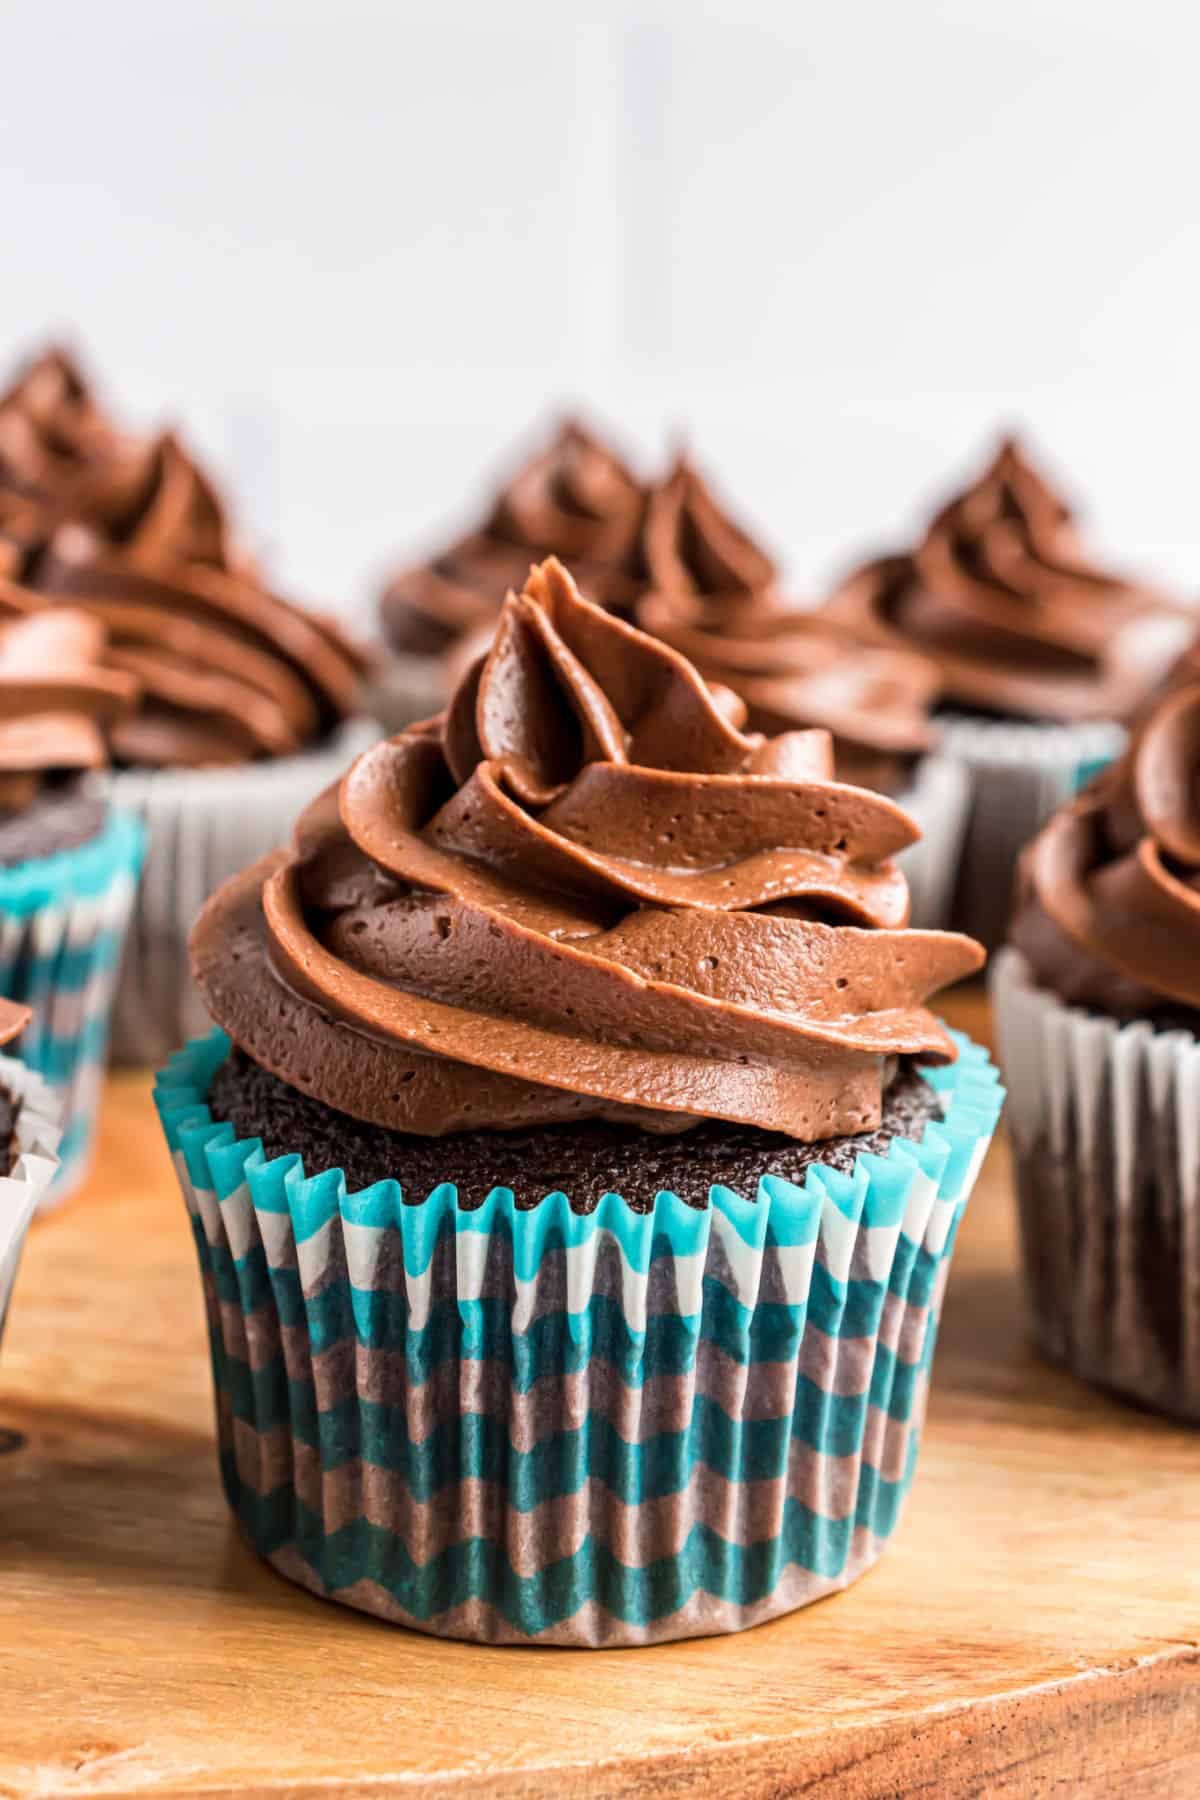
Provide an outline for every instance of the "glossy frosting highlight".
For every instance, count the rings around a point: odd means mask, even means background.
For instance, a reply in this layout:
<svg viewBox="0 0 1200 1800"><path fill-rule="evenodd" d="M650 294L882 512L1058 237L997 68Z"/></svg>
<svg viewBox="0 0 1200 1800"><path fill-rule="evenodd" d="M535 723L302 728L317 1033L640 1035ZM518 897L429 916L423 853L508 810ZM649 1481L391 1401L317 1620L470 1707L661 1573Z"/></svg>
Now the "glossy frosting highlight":
<svg viewBox="0 0 1200 1800"><path fill-rule="evenodd" d="M892 801L833 781L826 733L747 734L683 658L581 598L569 576L551 559L507 600L492 650L462 682L445 716L376 746L301 818L292 848L245 871L209 902L192 936L195 973L213 1016L253 1059L304 1092L358 1118L424 1135L592 1118L631 1121L657 1131L680 1131L704 1118L736 1120L811 1141L875 1128L896 1057L952 1058L952 1041L924 1005L931 992L980 966L978 946L954 935L906 930L908 889L892 858L916 833Z"/></svg>
<svg viewBox="0 0 1200 1800"><path fill-rule="evenodd" d="M1200 683L1168 693L1140 728L1125 756L1050 820L1026 852L1021 869L1012 941L1027 957L1039 982L1056 990L1065 1000L1119 1017L1152 1016L1171 1009L1200 1010Z"/></svg>
<svg viewBox="0 0 1200 1800"><path fill-rule="evenodd" d="M917 759L931 748L935 739L928 715L940 689L936 665L905 649L865 649L818 614L795 603L780 590L776 564L726 512L693 464L681 457L668 478L650 493L643 542L649 588L637 607L638 624L688 658L706 679L734 690L746 704L750 727L769 734L818 726L834 734L837 772L845 780L895 793L905 784Z"/></svg>
<svg viewBox="0 0 1200 1800"><path fill-rule="evenodd" d="M521 587L532 563L552 554L568 561L585 592L620 613L629 609L637 589L636 553L644 503L644 488L619 455L577 420L567 420L548 444L501 489L481 525L428 561L406 569L392 579L381 600L384 635L397 652L433 657L451 650L461 640L493 627L508 589Z"/></svg>
<svg viewBox="0 0 1200 1800"><path fill-rule="evenodd" d="M986 714L1062 722L1127 717L1164 674L1194 628L1186 608L1144 585L1104 570L1086 553L1069 509L1013 440L1006 440L985 472L938 513L915 552L872 562L850 577L825 609L828 617L873 646L916 649L936 661L947 702Z"/></svg>

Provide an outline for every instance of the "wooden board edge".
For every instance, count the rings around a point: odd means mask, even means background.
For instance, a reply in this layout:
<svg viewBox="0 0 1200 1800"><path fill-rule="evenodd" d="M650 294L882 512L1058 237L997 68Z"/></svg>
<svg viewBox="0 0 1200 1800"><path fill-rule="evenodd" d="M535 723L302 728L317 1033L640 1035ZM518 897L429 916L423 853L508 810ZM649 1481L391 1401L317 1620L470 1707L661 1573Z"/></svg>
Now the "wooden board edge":
<svg viewBox="0 0 1200 1800"><path fill-rule="evenodd" d="M845 1732L833 1727L826 1739L773 1737L646 1756L576 1764L565 1760L510 1770L475 1767L433 1775L423 1772L341 1779L288 1777L245 1784L213 1772L199 1773L196 1782L142 1780L127 1789L115 1785L112 1762L97 1768L94 1786L84 1770L74 1769L70 1793L115 1800L328 1800L332 1790L359 1800L391 1800L410 1795L462 1796L486 1792L491 1800L684 1800L720 1793L724 1800L778 1800L778 1795L804 1792L805 1800L888 1800L921 1795L947 1800L1031 1800L1054 1790L1106 1800L1120 1788L1124 1800L1168 1800L1182 1793L1200 1792L1200 1644L1185 1644L1124 1667L1086 1670L1071 1678L992 1698L932 1709L923 1716ZM22 1794L0 1775L0 1796ZM38 1777L52 1782L54 1771L46 1768Z"/></svg>

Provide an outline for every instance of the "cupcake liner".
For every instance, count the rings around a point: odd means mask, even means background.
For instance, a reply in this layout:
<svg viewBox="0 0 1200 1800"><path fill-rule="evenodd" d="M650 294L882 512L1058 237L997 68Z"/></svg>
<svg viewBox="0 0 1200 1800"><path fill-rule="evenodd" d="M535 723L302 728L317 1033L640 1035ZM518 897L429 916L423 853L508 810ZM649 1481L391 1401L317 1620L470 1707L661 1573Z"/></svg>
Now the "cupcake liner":
<svg viewBox="0 0 1200 1800"><path fill-rule="evenodd" d="M59 1203L79 1186L90 1164L96 1116L105 1071L114 986L145 847L145 834L138 819L112 812L101 833L83 845L0 870L0 994L32 1007L34 1017L18 1043L20 1059L45 1079L60 1105L63 1124L58 1173L41 1204Z"/></svg>
<svg viewBox="0 0 1200 1800"><path fill-rule="evenodd" d="M960 1062L929 1074L945 1108L918 1144L895 1139L886 1156L860 1155L853 1176L814 1166L801 1186L764 1174L752 1202L717 1184L700 1210L663 1191L645 1215L611 1192L584 1216L559 1192L523 1212L500 1186L475 1210L463 1210L450 1183L407 1205L395 1180L350 1195L338 1169L307 1177L299 1155L266 1161L260 1144L213 1120L204 1099L229 1043L218 1031L182 1050L159 1076L155 1095L193 1225L208 1310L222 1476L230 1505L253 1546L282 1573L319 1594L427 1632L494 1643L635 1644L741 1629L848 1585L881 1554L912 1478L944 1282L959 1221L998 1116L1002 1090L984 1052L960 1037Z"/></svg>
<svg viewBox="0 0 1200 1800"><path fill-rule="evenodd" d="M1023 958L1010 948L995 958L992 979L999 1050L1008 1081L1024 1267L1035 1338L1044 1354L1090 1382L1182 1419L1200 1424L1200 1045L1189 1031L1157 1031L1148 1023L1123 1024L1076 1009L1034 984Z"/></svg>
<svg viewBox="0 0 1200 1800"><path fill-rule="evenodd" d="M0 1340L3 1335L14 1283L29 1224L58 1167L58 1148L61 1137L58 1103L44 1079L18 1059L0 1054L0 1086L20 1104L13 1131L11 1167L6 1175L0 1176Z"/></svg>
<svg viewBox="0 0 1200 1800"><path fill-rule="evenodd" d="M955 715L939 720L944 752L965 764L970 786L967 823L952 910L952 923L992 948L1003 942L1011 909L1013 885L1018 855L1051 813L1073 796L1079 786L1120 754L1127 735L1122 727L1109 721L1062 725L1017 721L991 721Z"/></svg>
<svg viewBox="0 0 1200 1800"><path fill-rule="evenodd" d="M369 715L378 721L385 735L393 735L412 724L441 712L448 704L450 693L445 665L439 657L420 657L386 652L381 668L368 679L365 695L365 705Z"/></svg>
<svg viewBox="0 0 1200 1800"><path fill-rule="evenodd" d="M261 856L288 842L296 819L308 802L343 774L355 756L378 740L379 728L368 717L347 722L325 747L293 757L229 768L198 770L126 770L113 773L110 786L117 805L144 821L148 839L145 870L119 976L113 1023L113 1059L124 1064L153 1065L209 1023L191 978L187 937L203 903L225 880Z"/></svg>
<svg viewBox="0 0 1200 1800"><path fill-rule="evenodd" d="M911 900L911 925L932 930L947 926L967 819L970 783L964 766L946 755L924 757L917 767L912 787L898 798L898 803L920 828L921 838L896 858L908 881Z"/></svg>

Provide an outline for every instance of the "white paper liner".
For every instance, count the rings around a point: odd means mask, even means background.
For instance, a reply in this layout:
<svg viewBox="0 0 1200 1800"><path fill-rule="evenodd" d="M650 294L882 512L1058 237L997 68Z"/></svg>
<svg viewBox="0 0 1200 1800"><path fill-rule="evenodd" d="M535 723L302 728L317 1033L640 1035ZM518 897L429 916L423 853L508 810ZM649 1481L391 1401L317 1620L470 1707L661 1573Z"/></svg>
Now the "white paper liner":
<svg viewBox="0 0 1200 1800"><path fill-rule="evenodd" d="M1015 1157L1024 1262L1035 1334L1042 1351L1086 1380L1178 1417L1200 1424L1200 1044L1190 1032L1156 1030L1148 1023L1124 1024L1083 1012L1035 985L1023 957L1009 948L994 958L991 978L1000 1058L1009 1088L1008 1117Z"/></svg>
<svg viewBox="0 0 1200 1800"><path fill-rule="evenodd" d="M192 981L187 946L189 932L205 900L230 876L289 840L297 818L307 803L343 774L355 756L379 739L380 727L365 716L348 722L325 747L290 758L212 770L117 771L111 778L112 796L121 809L138 815L147 825L148 845L143 876L121 966L112 1025L113 1061L141 1065L161 1062L172 1050L208 1026L208 1017Z"/></svg>
<svg viewBox="0 0 1200 1800"><path fill-rule="evenodd" d="M58 1167L57 1149L61 1134L58 1105L44 1079L15 1058L0 1054L0 1085L20 1104L14 1127L12 1164L9 1173L0 1177L0 1335L2 1339L15 1278L29 1225Z"/></svg>
<svg viewBox="0 0 1200 1800"><path fill-rule="evenodd" d="M917 767L913 786L896 801L921 829L921 839L897 857L908 881L911 898L911 926L923 928L944 928L948 922L966 825L970 786L966 770L959 762L943 754L924 758Z"/></svg>
<svg viewBox="0 0 1200 1800"><path fill-rule="evenodd" d="M963 761L970 779L969 807L958 880L952 910L952 923L992 948L1003 942L1010 912L1015 871L1020 852L1054 810L1070 799L1089 770L1120 755L1126 735L1122 727L1109 721L1061 725L1016 721L988 721L953 715L941 720L944 753Z"/></svg>

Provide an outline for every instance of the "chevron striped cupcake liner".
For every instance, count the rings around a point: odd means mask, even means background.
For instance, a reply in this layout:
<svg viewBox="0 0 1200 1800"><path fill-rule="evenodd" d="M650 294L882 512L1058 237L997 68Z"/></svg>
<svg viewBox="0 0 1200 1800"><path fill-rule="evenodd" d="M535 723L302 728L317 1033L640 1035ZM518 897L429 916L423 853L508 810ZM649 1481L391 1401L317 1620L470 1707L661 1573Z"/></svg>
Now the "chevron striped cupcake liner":
<svg viewBox="0 0 1200 1800"><path fill-rule="evenodd" d="M1121 753L1127 735L1122 727L1109 721L1061 725L1022 721L988 720L950 714L939 721L945 755L960 760L968 779L967 817L949 922L980 940L990 950L1003 942L1009 920L1017 861L1022 850L1053 811Z"/></svg>
<svg viewBox="0 0 1200 1800"><path fill-rule="evenodd" d="M207 1305L222 1477L229 1502L252 1546L282 1573L319 1594L427 1632L491 1643L629 1645L742 1629L845 1587L875 1561L893 1529L913 1474L941 1300L958 1224L997 1119L1003 1090L984 1052L961 1038L958 1064L929 1074L944 1107L919 1144L895 1139L886 1156L861 1155L852 1176L816 1165L801 1186L764 1174L752 1201L716 1184L703 1210L662 1192L644 1215L609 1193L591 1214L575 1213L561 1192L524 1211L502 1187L468 1211L448 1183L411 1203L395 1180L350 1195L339 1170L308 1176L298 1155L266 1161L259 1143L212 1119L205 1100L229 1041L218 1031L186 1047L158 1077L155 1097L193 1225Z"/></svg>
<svg viewBox="0 0 1200 1800"><path fill-rule="evenodd" d="M1157 1030L1148 1023L1125 1024L1081 1011L1035 985L1023 957L1010 948L995 958L991 977L999 1050L1010 1089L1009 1116L1013 1144L1026 1285L1036 1340L1044 1355L1091 1383L1183 1420L1200 1425L1200 1043L1191 1032Z"/></svg>
<svg viewBox="0 0 1200 1800"><path fill-rule="evenodd" d="M0 1335L2 1339L20 1259L30 1222L57 1169L61 1130L58 1104L42 1077L17 1058L0 1054L0 1086L17 1107L9 1153L8 1173L0 1175Z"/></svg>
<svg viewBox="0 0 1200 1800"><path fill-rule="evenodd" d="M45 1079L61 1110L63 1126L58 1172L40 1201L43 1207L61 1202L79 1187L90 1165L95 1126L106 1065L113 996L122 947L133 906L144 849L144 833L137 819L113 812L99 835L78 847L0 870L0 994L33 1008L33 1020L16 1045L20 1059Z"/></svg>
<svg viewBox="0 0 1200 1800"><path fill-rule="evenodd" d="M376 743L381 731L371 719L359 717L344 724L324 746L293 756L230 768L115 771L108 779L114 805L142 820L148 841L145 868L120 970L112 1030L113 1060L125 1065L156 1065L190 1038L208 1029L208 1018L191 976L187 937L204 902L229 877L288 841L302 808L343 774L358 753Z"/></svg>

